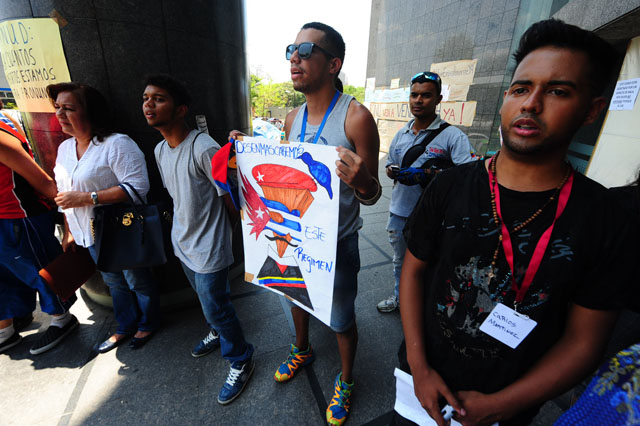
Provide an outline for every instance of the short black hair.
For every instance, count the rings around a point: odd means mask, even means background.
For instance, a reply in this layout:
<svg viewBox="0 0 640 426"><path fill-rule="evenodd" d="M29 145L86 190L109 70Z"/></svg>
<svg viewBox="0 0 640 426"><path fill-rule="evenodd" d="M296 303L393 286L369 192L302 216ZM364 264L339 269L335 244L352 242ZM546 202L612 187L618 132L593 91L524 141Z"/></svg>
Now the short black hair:
<svg viewBox="0 0 640 426"><path fill-rule="evenodd" d="M87 118L91 126L92 136L96 137L100 143L106 137L110 135L114 132L114 124L112 112L106 99L98 90L88 85L80 83L67 82L49 85L45 88L52 104L54 104L59 94L65 92L70 92L74 94L85 110Z"/></svg>
<svg viewBox="0 0 640 426"><path fill-rule="evenodd" d="M332 27L323 23L317 22L311 22L303 25L301 30L310 29L315 29L324 32L324 39L323 37L324 46L320 46L326 49L338 58L344 63L345 51L345 44L343 39L339 32L338 32Z"/></svg>
<svg viewBox="0 0 640 426"><path fill-rule="evenodd" d="M590 67L588 76L593 96L600 96L619 64L619 56L613 46L594 33L556 19L548 19L533 24L521 37L518 48L513 56L518 66L528 54L539 48L550 47L564 48L585 53L588 58Z"/></svg>
<svg viewBox="0 0 640 426"><path fill-rule="evenodd" d="M172 98L175 106L179 106L184 105L188 107L190 106L192 99L184 83L169 75L165 74L151 74L144 77L144 87L151 85L161 88L167 91Z"/></svg>

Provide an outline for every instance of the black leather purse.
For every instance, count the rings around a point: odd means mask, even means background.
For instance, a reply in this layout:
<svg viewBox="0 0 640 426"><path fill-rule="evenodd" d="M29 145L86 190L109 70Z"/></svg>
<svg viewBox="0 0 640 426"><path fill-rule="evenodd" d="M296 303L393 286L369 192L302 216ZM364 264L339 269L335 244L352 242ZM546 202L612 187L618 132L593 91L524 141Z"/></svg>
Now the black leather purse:
<svg viewBox="0 0 640 426"><path fill-rule="evenodd" d="M91 223L97 255L97 268L102 271L109 272L115 272L130 269L154 266L166 263L170 242L170 232L172 219L170 206L165 206L161 204L147 204L132 186L126 182L119 185L125 192L129 198L129 202L94 207L94 218ZM126 189L129 188L138 199L138 205Z"/></svg>

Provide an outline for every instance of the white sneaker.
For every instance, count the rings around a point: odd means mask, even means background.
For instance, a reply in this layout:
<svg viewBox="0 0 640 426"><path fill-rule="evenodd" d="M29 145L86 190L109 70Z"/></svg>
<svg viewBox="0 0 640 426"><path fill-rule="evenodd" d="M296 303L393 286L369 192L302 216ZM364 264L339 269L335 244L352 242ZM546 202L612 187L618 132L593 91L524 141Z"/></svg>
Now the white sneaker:
<svg viewBox="0 0 640 426"><path fill-rule="evenodd" d="M388 298L380 302L377 306L378 311L382 312L383 313L387 313L392 312L398 308L399 304L398 298L394 295L393 295Z"/></svg>

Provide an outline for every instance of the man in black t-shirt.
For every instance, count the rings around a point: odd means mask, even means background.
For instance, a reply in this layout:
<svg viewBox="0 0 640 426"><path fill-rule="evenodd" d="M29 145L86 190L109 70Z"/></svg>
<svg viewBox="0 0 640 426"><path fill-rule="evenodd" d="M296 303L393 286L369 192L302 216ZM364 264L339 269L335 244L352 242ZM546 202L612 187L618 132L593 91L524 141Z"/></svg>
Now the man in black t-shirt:
<svg viewBox="0 0 640 426"><path fill-rule="evenodd" d="M614 204L604 187L573 171L565 159L570 140L580 126L594 122L607 102L600 95L616 62L613 48L592 33L553 19L534 24L523 36L515 56L518 65L501 107L501 129L505 144L499 153L485 162L475 162L441 172L423 194L405 229L407 249L400 286L400 305L407 352L400 360L412 374L417 398L439 425L446 424L440 411L445 401L456 409L455 419L466 425L499 423L503 425L528 424L543 402L571 388L598 364L619 310L620 285L625 283L632 251L627 247L636 229Z"/></svg>

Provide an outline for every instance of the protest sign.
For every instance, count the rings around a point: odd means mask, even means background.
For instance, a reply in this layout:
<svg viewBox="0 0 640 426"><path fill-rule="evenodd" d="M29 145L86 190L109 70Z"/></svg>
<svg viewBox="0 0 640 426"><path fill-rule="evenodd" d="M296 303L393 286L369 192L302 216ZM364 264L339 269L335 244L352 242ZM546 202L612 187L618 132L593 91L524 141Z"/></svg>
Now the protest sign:
<svg viewBox="0 0 640 426"><path fill-rule="evenodd" d="M283 295L325 323L330 324L335 269L340 189L340 182L335 172L335 162L339 159L335 147L305 143L277 141L271 139L245 137L236 142L236 155L245 259L245 280Z"/></svg>
<svg viewBox="0 0 640 426"><path fill-rule="evenodd" d="M36 18L31 19L10 20L0 23L0 55L7 80L11 88L19 110L27 112L55 112L49 100L46 91L46 85L71 81L61 41L58 24L52 18Z"/></svg>

